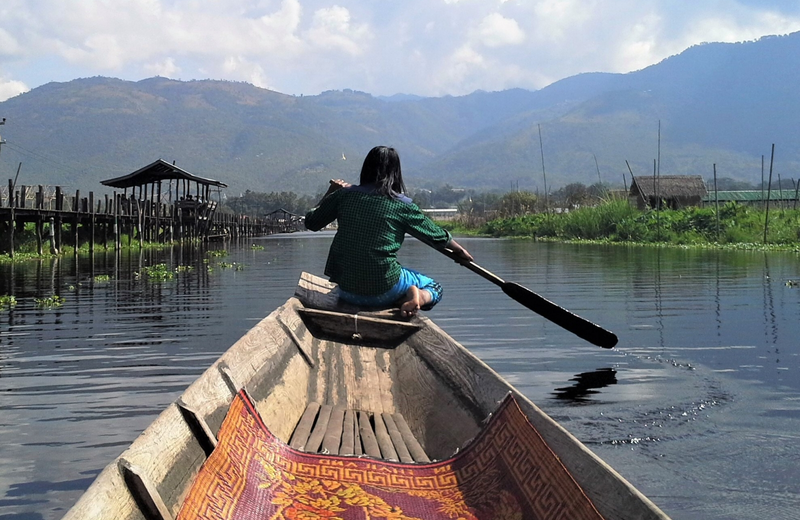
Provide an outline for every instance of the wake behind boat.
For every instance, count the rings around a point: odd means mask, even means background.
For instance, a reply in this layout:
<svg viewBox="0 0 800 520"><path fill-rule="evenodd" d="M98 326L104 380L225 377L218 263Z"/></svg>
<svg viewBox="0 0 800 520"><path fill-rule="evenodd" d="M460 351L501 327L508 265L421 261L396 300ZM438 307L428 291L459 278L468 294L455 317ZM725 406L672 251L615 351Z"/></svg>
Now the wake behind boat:
<svg viewBox="0 0 800 520"><path fill-rule="evenodd" d="M667 519L661 510L551 418L426 317L403 320L394 311L364 312L338 302L335 284L303 272L294 296L243 336L147 428L120 457L105 468L64 519L276 518L409 519L560 518Z"/></svg>

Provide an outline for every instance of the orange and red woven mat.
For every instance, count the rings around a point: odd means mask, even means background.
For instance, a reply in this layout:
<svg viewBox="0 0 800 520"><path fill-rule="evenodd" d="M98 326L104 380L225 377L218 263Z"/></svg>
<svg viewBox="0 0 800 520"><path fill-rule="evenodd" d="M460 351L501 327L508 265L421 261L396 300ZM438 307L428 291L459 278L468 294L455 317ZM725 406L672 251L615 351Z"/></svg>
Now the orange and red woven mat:
<svg viewBox="0 0 800 520"><path fill-rule="evenodd" d="M449 460L424 465L393 463L371 459L310 454L294 450L271 434L263 423L246 393L240 392L234 400L219 433L219 444L201 469L179 513L178 519L258 520L466 520L601 519L600 515L510 396L501 405L479 436L457 455Z"/></svg>

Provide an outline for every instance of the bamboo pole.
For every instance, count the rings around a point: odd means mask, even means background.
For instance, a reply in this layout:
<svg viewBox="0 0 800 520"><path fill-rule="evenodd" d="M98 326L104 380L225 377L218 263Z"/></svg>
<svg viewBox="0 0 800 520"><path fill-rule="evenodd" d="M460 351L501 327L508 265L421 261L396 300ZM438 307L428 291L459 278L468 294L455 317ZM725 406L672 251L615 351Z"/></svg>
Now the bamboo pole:
<svg viewBox="0 0 800 520"><path fill-rule="evenodd" d="M661 236L660 229L660 210L661 204L658 195L657 170L657 159L654 159L653 164L653 189L654 207L656 214L656 221L657 241L660 241Z"/></svg>
<svg viewBox="0 0 800 520"><path fill-rule="evenodd" d="M761 162L761 205L762 209L765 208L765 204L766 204L764 196L765 195L764 190L764 156L762 153Z"/></svg>
<svg viewBox="0 0 800 520"><path fill-rule="evenodd" d="M715 199L715 205L716 227L716 238L719 242L719 203L717 183L717 178L716 165L714 162L713 168Z"/></svg>
<svg viewBox="0 0 800 520"><path fill-rule="evenodd" d="M549 213L548 194L546 177L545 164L543 149L543 142L541 129L541 125L537 123L540 145L540 152L541 156L542 168L544 183L545 210L545 213Z"/></svg>
<svg viewBox="0 0 800 520"><path fill-rule="evenodd" d="M772 148L770 164L769 173L769 178L767 192L766 209L765 216L764 233L764 237L763 241L766 245L768 234L769 214L771 191L771 184L773 168L774 160L774 154L775 146L773 142Z"/></svg>

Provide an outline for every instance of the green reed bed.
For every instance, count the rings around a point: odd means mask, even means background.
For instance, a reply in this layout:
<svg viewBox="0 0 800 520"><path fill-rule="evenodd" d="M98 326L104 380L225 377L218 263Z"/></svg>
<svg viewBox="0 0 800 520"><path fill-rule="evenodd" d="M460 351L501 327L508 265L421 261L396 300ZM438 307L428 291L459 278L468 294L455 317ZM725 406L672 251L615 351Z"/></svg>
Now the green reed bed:
<svg viewBox="0 0 800 520"><path fill-rule="evenodd" d="M511 236L563 240L587 240L609 242L709 246L739 249L777 249L800 250L800 210L790 209L775 209L770 212L765 242L765 227L766 213L763 209L732 203L721 206L718 214L714 208L689 208L678 210L642 211L632 207L624 200L611 200L598 206L582 208L565 213L541 213L490 221L480 228L480 233L498 237Z"/></svg>

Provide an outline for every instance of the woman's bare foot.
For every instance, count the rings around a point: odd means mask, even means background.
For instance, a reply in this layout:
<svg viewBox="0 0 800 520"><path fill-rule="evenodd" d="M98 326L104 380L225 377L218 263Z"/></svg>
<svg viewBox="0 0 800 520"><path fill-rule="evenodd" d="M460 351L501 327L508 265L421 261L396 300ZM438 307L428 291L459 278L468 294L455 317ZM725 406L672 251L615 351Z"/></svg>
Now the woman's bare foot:
<svg viewBox="0 0 800 520"><path fill-rule="evenodd" d="M415 286L411 286L407 291L405 299L400 305L401 315L405 317L412 317L416 315L422 306L430 302L432 298L431 294L426 290L421 290Z"/></svg>

